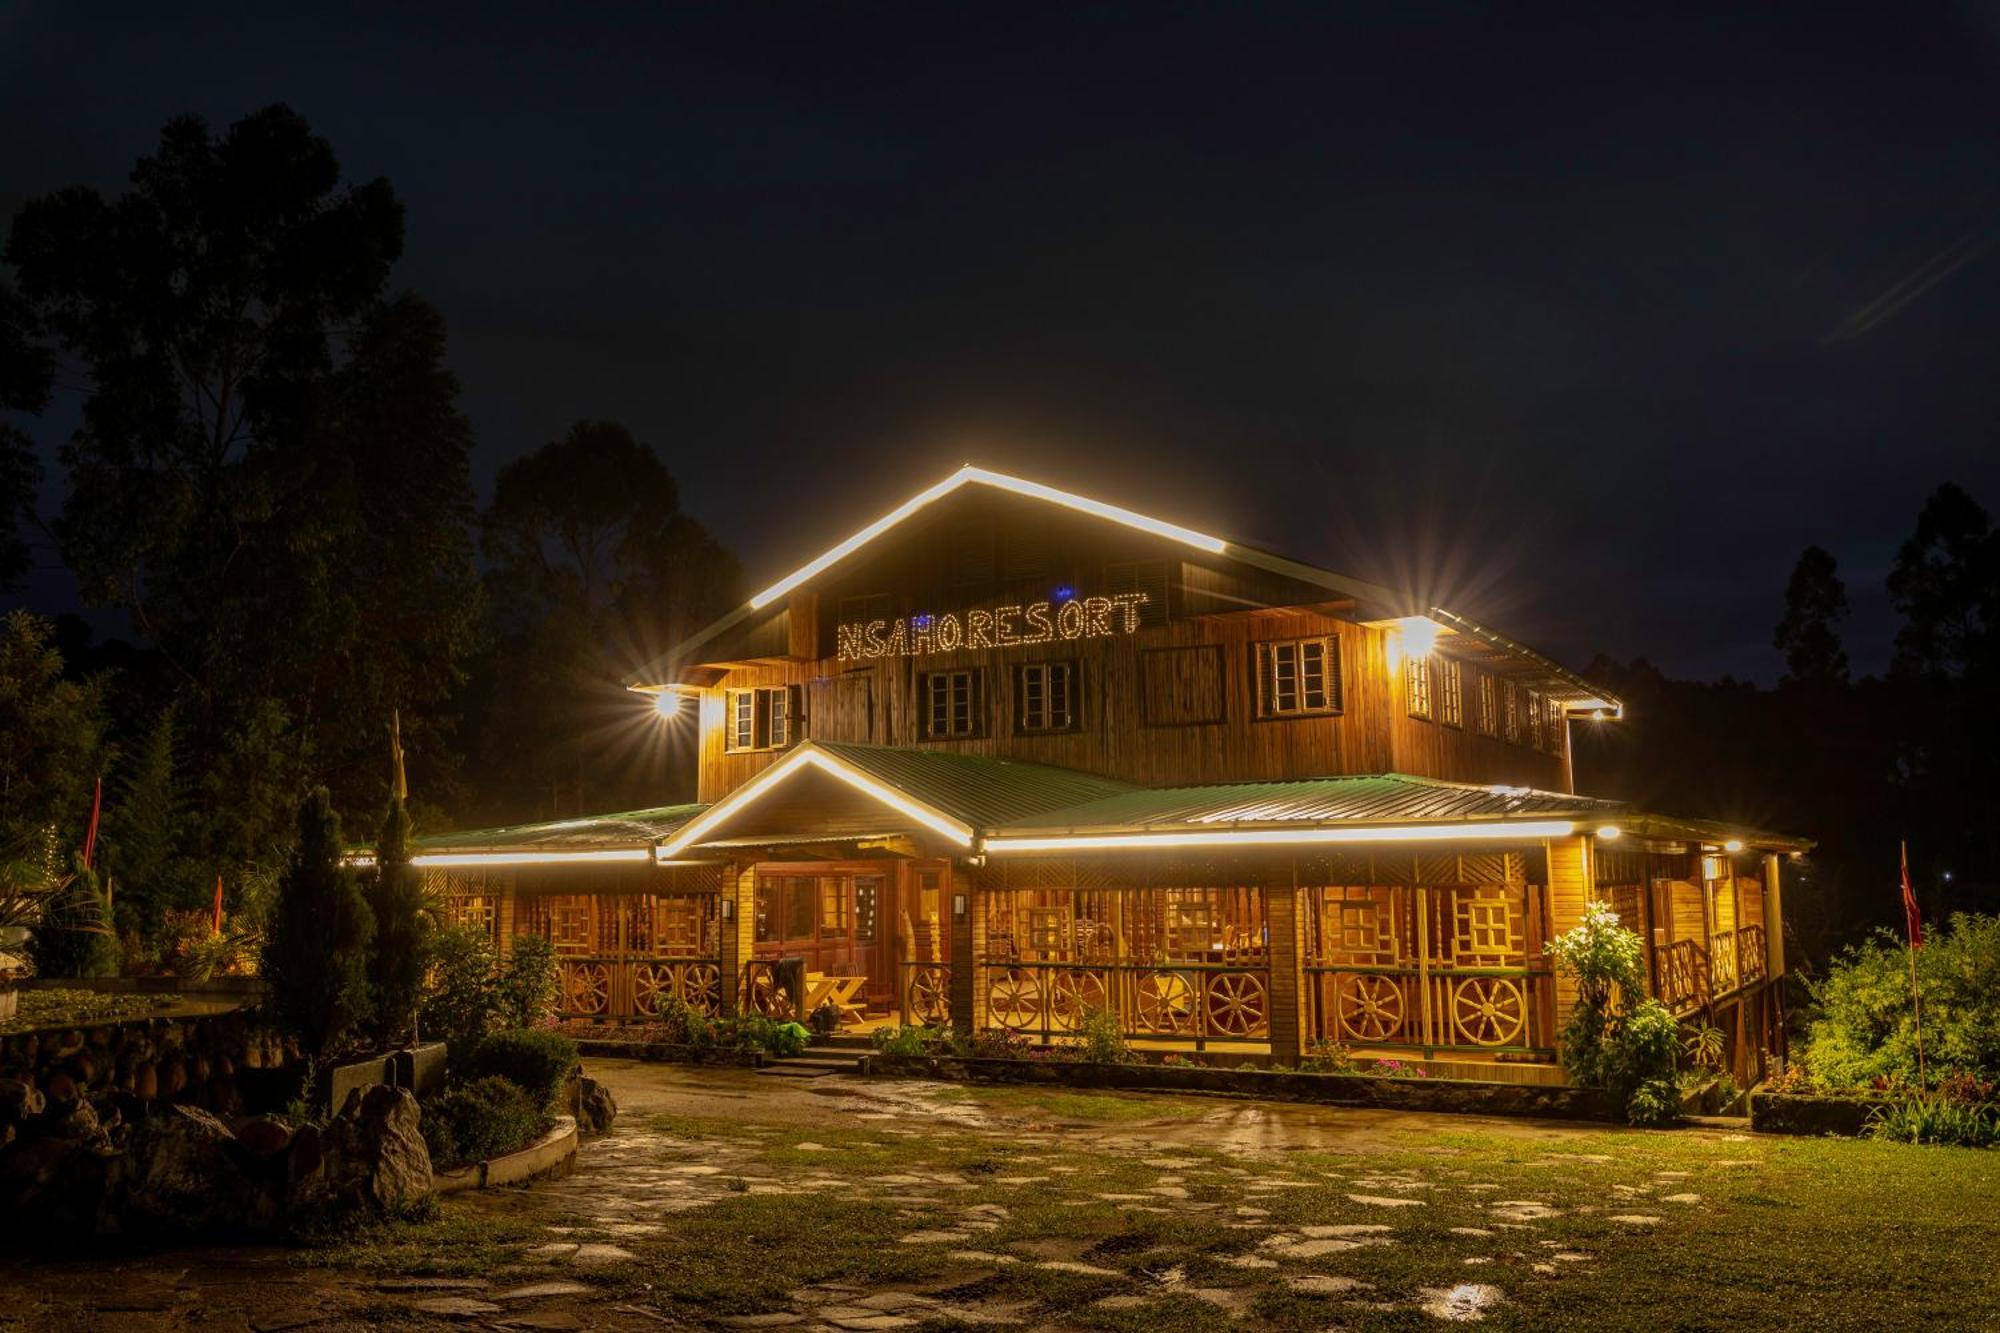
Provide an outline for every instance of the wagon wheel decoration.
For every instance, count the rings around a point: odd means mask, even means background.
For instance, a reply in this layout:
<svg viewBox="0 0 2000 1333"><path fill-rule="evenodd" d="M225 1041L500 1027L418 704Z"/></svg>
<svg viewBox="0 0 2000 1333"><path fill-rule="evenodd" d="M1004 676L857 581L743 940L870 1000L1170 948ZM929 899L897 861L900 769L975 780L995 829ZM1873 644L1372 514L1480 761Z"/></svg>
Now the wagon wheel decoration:
<svg viewBox="0 0 2000 1333"><path fill-rule="evenodd" d="M721 996L721 974L719 966L713 963L691 963L683 966L679 978L679 991L682 1001L690 1009L712 1017L719 1013Z"/></svg>
<svg viewBox="0 0 2000 1333"><path fill-rule="evenodd" d="M1458 981L1453 989L1451 1010L1454 1027L1470 1044L1485 1046L1505 1045L1515 1040L1524 1029L1526 1009L1525 998L1517 981L1502 977L1472 977Z"/></svg>
<svg viewBox="0 0 2000 1333"><path fill-rule="evenodd" d="M1268 1008L1267 988L1263 977L1253 973L1220 973L1211 977L1207 995L1207 1014L1210 1030L1223 1036L1247 1036L1264 1030Z"/></svg>
<svg viewBox="0 0 2000 1333"><path fill-rule="evenodd" d="M649 963L640 963L633 970L633 993L634 1007L639 1013L650 1016L658 1014L662 996L672 994L670 970L664 965Z"/></svg>
<svg viewBox="0 0 2000 1333"><path fill-rule="evenodd" d="M1349 974L1341 978L1336 994L1336 1007L1339 1024L1350 1036L1363 1041L1381 1041L1390 1039L1400 1032L1405 1020L1405 996L1394 978L1372 974Z"/></svg>
<svg viewBox="0 0 2000 1333"><path fill-rule="evenodd" d="M572 963L566 968L564 980L565 1001L570 1012L593 1015L607 1012L609 1008L610 990L610 969L602 963Z"/></svg>
<svg viewBox="0 0 2000 1333"><path fill-rule="evenodd" d="M1159 1033L1173 1033L1188 1030L1195 1012L1196 1000L1194 988L1187 975L1176 972L1153 972L1141 976L1137 983L1137 1006L1138 1026L1143 1030Z"/></svg>
<svg viewBox="0 0 2000 1333"><path fill-rule="evenodd" d="M1051 992L1050 1009L1050 1025L1053 1029L1070 1032L1081 1029L1087 1011L1107 1009L1106 987L1101 974L1081 970L1056 973Z"/></svg>
<svg viewBox="0 0 2000 1333"><path fill-rule="evenodd" d="M1021 1031L1035 1027L1041 1011L1042 993L1038 980L1031 973L1010 969L995 976L989 986L988 997L989 1014L994 1022L1011 1030Z"/></svg>
<svg viewBox="0 0 2000 1333"><path fill-rule="evenodd" d="M757 967L747 973L745 979L745 1007L754 1013L767 1018L785 1018L791 1016L791 996L778 984L775 974L767 967Z"/></svg>
<svg viewBox="0 0 2000 1333"><path fill-rule="evenodd" d="M905 1003L909 1016L921 1025L930 1026L944 1023L949 1017L949 973L946 968L932 963L911 967L906 988Z"/></svg>

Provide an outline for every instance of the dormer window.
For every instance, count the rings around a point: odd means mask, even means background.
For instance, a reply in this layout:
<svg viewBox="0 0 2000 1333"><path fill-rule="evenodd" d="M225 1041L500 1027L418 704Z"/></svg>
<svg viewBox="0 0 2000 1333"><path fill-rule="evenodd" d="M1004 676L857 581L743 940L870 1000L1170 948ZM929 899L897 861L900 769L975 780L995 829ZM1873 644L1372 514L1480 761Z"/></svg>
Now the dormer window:
<svg viewBox="0 0 2000 1333"><path fill-rule="evenodd" d="M726 691L725 748L729 753L787 748L800 738L802 715L801 687L780 686Z"/></svg>

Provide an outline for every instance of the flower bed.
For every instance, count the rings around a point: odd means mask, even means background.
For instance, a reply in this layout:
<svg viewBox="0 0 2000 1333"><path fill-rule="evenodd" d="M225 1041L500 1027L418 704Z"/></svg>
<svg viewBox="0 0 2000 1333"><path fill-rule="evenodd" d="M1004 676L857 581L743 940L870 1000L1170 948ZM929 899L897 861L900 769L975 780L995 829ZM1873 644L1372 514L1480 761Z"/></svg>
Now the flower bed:
<svg viewBox="0 0 2000 1333"><path fill-rule="evenodd" d="M1163 1063L1104 1063L1079 1060L877 1053L866 1058L864 1068L870 1074L925 1077L971 1082L1060 1084L1096 1088L1235 1094L1270 1099L1407 1110L1584 1120L1623 1121L1623 1107L1605 1091L1577 1087L1357 1074L1316 1073L1248 1067L1225 1068Z"/></svg>

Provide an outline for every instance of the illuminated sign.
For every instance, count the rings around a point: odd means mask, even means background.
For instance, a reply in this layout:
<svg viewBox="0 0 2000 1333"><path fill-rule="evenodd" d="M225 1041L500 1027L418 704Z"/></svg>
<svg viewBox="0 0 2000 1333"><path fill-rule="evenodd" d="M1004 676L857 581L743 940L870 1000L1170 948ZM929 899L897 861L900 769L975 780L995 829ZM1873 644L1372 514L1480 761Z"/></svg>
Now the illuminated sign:
<svg viewBox="0 0 2000 1333"><path fill-rule="evenodd" d="M1127 593L971 609L960 613L929 614L841 623L836 627L836 658L842 660L911 657L954 651L1030 645L1128 635L1140 628L1141 608L1150 601L1146 592Z"/></svg>

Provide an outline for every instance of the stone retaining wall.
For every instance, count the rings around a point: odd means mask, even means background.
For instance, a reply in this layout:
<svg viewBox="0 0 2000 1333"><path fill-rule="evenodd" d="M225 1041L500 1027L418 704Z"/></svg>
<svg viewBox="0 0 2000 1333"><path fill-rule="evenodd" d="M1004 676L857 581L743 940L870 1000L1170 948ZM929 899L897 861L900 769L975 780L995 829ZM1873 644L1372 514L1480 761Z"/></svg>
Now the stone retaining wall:
<svg viewBox="0 0 2000 1333"><path fill-rule="evenodd" d="M869 1074L909 1075L975 1082L1056 1084L1081 1087L1236 1094L1269 1099L1406 1110L1623 1122L1623 1108L1601 1090L1563 1086L1305 1073L1245 1067L1231 1069L1134 1064L1127 1065L1048 1060L888 1056L876 1053L864 1061Z"/></svg>

